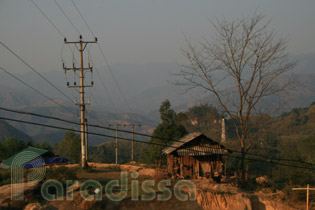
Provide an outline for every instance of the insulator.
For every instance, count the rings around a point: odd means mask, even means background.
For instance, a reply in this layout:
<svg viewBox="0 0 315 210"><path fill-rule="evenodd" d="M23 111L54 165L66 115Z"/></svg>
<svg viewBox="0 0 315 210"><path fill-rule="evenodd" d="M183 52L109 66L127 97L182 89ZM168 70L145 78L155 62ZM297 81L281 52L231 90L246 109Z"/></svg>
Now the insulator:
<svg viewBox="0 0 315 210"><path fill-rule="evenodd" d="M68 39L64 38L64 42L67 42L67 40Z"/></svg>
<svg viewBox="0 0 315 210"><path fill-rule="evenodd" d="M98 40L96 36L95 39L96 43Z"/></svg>
<svg viewBox="0 0 315 210"><path fill-rule="evenodd" d="M80 40L82 40L82 35L80 35Z"/></svg>
<svg viewBox="0 0 315 210"><path fill-rule="evenodd" d="M76 86L76 82L74 82L74 86Z"/></svg>
<svg viewBox="0 0 315 210"><path fill-rule="evenodd" d="M67 86L69 86L69 82L67 82Z"/></svg>
<svg viewBox="0 0 315 210"><path fill-rule="evenodd" d="M95 82L91 81L91 85L94 85L94 83Z"/></svg>

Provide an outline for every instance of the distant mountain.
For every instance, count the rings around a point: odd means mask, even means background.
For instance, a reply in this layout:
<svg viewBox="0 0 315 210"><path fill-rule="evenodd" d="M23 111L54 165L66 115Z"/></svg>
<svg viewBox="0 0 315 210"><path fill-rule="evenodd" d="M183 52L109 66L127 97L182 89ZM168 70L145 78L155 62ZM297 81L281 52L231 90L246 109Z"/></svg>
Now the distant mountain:
<svg viewBox="0 0 315 210"><path fill-rule="evenodd" d="M87 115L88 119L88 125L94 125L98 125L106 127L110 124L128 124L132 123L141 124L143 125L139 128L137 127L135 131L145 133L151 133L153 128L155 127L155 123L142 116L138 114L118 114L107 112L101 112L96 110L92 110L91 113L92 118ZM10 125L26 133L34 138L34 142L41 142L46 141L52 145L56 144L63 139L64 132L67 130L59 130L57 129L16 122L10 122ZM70 113L68 111L56 106L46 106L42 107L27 107L20 109L22 111L35 113L55 117L61 118L69 121L79 123L79 121L76 114ZM80 130L80 126L75 124L67 123L51 119L38 117L34 116L15 113L1 111L1 116L17 119L21 119L28 121L51 125L60 127L70 129ZM89 137L89 144L93 145L97 145L101 143L113 139L97 136L91 134ZM96 128L89 126L89 132L99 133L115 137L115 132L111 130L105 129ZM128 128L121 127L119 129L130 130L129 126ZM121 134L125 137L130 137L130 134ZM72 106L68 109L75 111Z"/></svg>
<svg viewBox="0 0 315 210"><path fill-rule="evenodd" d="M300 74L306 74L315 73L315 52L311 53L303 54L291 55L290 58L291 59L298 61L297 65L293 71L293 73Z"/></svg>
<svg viewBox="0 0 315 210"><path fill-rule="evenodd" d="M95 88L90 91L86 91L88 97L92 94L97 101L91 100L91 106L86 107L91 110L91 114L98 119L96 120L89 118L89 124L99 124L104 126L115 123L139 123L143 125L141 128L136 128L138 132L151 133L159 121L159 114L158 110L162 102L166 99L170 100L173 108L177 111L183 111L192 106L199 103L204 102L212 103L212 99L202 90L195 90L184 93L184 87L173 85L169 82L177 79L169 73L176 72L180 67L173 63L150 63L148 64L118 64L112 65L112 70L132 110L130 110L120 94L115 82L108 72L107 68L103 67L98 69L109 93L116 106L117 112L103 88L99 77L94 74L94 80ZM32 73L27 73L15 75L35 88L69 109L71 109L74 113L64 110L24 85L0 71L0 107L6 107L58 117L73 121L78 122L76 114L78 107L55 90L40 78ZM309 105L313 101L315 101L315 53L308 54L292 55L293 59L300 60L295 69L288 75L295 83L295 88L288 93L284 99L287 104L286 111L296 107L301 107ZM10 122L10 125L33 137L35 141L41 141L48 140L52 143L56 143L63 136L61 131L54 129L18 123ZM78 94L73 90L65 86L67 81L73 82L75 78L70 73L65 77L64 73L60 70L53 70L49 72L42 72L42 74L52 82L57 87L72 99L78 98ZM43 123L71 128L80 129L75 125L59 122L54 120L24 115L10 113L1 111L1 116L3 116ZM111 138L96 137L91 135L91 144L96 145ZM113 136L116 134L112 131L96 129L91 128L90 131L101 132Z"/></svg>
<svg viewBox="0 0 315 210"><path fill-rule="evenodd" d="M88 153L89 152L88 158L89 156L90 161L94 162L109 163L114 163L116 158L115 153L116 141L112 140L114 141L109 141L101 144L97 146L89 147ZM118 143L118 163L123 164L131 161L131 143L132 142L128 141L119 140ZM143 150L147 148L149 144L143 143L134 142L134 160L138 162L140 157L143 153Z"/></svg>
<svg viewBox="0 0 315 210"><path fill-rule="evenodd" d="M33 139L29 136L23 132L17 129L10 125L6 122L2 120L0 120L0 141L4 141L7 139L11 138L23 141L26 143L30 141L33 141Z"/></svg>

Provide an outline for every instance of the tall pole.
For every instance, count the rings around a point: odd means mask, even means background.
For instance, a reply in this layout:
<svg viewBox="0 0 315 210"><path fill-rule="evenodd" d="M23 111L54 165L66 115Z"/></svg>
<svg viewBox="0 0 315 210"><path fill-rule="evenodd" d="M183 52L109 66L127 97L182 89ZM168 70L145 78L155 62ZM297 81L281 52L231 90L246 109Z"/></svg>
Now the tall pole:
<svg viewBox="0 0 315 210"><path fill-rule="evenodd" d="M124 128L125 127L127 126L132 127L132 148L131 157L131 161L134 161L134 130L135 126L141 127L141 124L124 124Z"/></svg>
<svg viewBox="0 0 315 210"><path fill-rule="evenodd" d="M132 126L132 161L134 161L134 126Z"/></svg>
<svg viewBox="0 0 315 210"><path fill-rule="evenodd" d="M86 150L87 144L86 140L85 111L85 106L86 106L84 94L84 88L87 87L91 87L93 86L93 82L91 82L91 85L85 85L84 82L84 71L89 69L92 73L92 67L84 68L83 55L83 53L88 43L97 43L97 38L95 38L95 41L83 41L82 39L82 35L80 35L80 39L79 41L71 42L67 42L66 37L64 41L66 45L67 44L74 44L77 49L79 50L80 54L80 68L75 68L75 66L73 63L73 68L66 68L63 63L63 67L65 71L72 70L76 75L76 70L80 72L79 76L80 80L80 84L78 87L75 82L74 85L69 85L69 83L67 84L68 86L73 88L79 92L80 96L80 103L79 103L81 115L80 118L81 144L81 164L82 168L86 168L87 166L87 148ZM78 43L79 47L77 45Z"/></svg>
<svg viewBox="0 0 315 210"><path fill-rule="evenodd" d="M116 161L115 162L117 166L118 162L118 126L116 126L116 149L115 147L116 153Z"/></svg>
<svg viewBox="0 0 315 210"><path fill-rule="evenodd" d="M116 166L118 163L118 127L123 125L117 124L112 124L114 125L109 125L109 127L115 127L116 129L116 138L115 143L116 141L115 152L116 153L115 156L116 156L115 160Z"/></svg>
<svg viewBox="0 0 315 210"><path fill-rule="evenodd" d="M85 152L86 156L86 160L87 162L88 154L88 129L87 118L85 118L85 143L86 147L84 148L86 148Z"/></svg>
<svg viewBox="0 0 315 210"><path fill-rule="evenodd" d="M222 126L221 138L221 142L224 143L225 143L226 137L226 133L225 120L226 119L222 118L222 122L221 126Z"/></svg>
<svg viewBox="0 0 315 210"><path fill-rule="evenodd" d="M80 50L79 48L80 54L80 95L81 101L80 105L81 115L80 121L81 125L81 148L82 152L81 161L81 165L84 169L86 166L86 160L85 137L85 111L84 92L84 82L83 63L83 48L82 37L80 37Z"/></svg>

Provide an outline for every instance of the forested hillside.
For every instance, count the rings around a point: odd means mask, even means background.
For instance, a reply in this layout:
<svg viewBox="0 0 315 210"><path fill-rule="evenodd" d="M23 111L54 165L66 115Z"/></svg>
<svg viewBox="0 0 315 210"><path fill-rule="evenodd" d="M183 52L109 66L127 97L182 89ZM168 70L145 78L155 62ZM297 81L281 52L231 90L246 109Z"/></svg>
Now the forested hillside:
<svg viewBox="0 0 315 210"><path fill-rule="evenodd" d="M296 167L314 167L315 161L315 103L312 103L309 107L297 108L293 109L289 112L285 112L276 118L269 115L252 115L251 120L251 146L247 156L246 166L248 166L249 176L254 178L258 176L267 175L276 183L280 185L291 183L292 185L297 184L315 184L315 173L310 170L301 169ZM202 132L217 141L221 141L221 136L222 128L221 121L223 114L219 113L215 108L209 105L199 105L191 108L186 112L181 113L182 117L182 123L189 132L198 131ZM239 141L237 141L234 127L232 122L228 119L225 119L227 140L224 144L230 149L235 151L239 151ZM238 168L239 158L228 158L228 171L232 172ZM239 157L240 153L235 152L231 154L235 157ZM291 165L291 167L280 165L282 164L287 165Z"/></svg>
<svg viewBox="0 0 315 210"><path fill-rule="evenodd" d="M10 138L21 140L25 142L25 143L33 140L32 139L32 138L26 134L10 125L4 121L0 120L0 142Z"/></svg>

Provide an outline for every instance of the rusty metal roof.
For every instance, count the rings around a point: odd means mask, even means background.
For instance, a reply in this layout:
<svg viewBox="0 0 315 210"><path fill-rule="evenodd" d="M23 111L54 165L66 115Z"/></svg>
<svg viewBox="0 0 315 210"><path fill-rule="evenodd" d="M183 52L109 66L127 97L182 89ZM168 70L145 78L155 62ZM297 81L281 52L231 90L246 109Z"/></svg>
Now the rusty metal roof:
<svg viewBox="0 0 315 210"><path fill-rule="evenodd" d="M203 134L199 132L195 132L187 135L181 139L175 142L170 146L165 149L161 152L167 155L177 150L177 154L180 156L190 156L205 155L218 154L222 154L228 151L224 146L212 140ZM213 144L204 144L186 147L187 148L181 148L183 145L201 136L202 136L210 142Z"/></svg>

